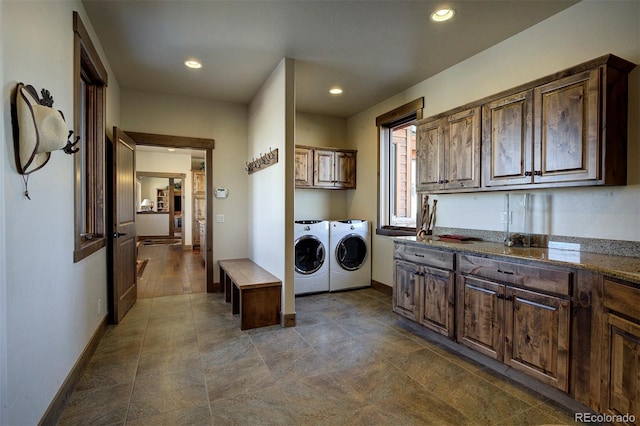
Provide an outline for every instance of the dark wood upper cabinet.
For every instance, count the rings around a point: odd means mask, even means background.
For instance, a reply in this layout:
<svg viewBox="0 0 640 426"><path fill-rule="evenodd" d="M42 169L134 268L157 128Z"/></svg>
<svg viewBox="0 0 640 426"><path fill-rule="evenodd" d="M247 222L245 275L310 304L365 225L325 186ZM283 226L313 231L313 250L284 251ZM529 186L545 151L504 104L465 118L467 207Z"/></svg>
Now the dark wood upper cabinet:
<svg viewBox="0 0 640 426"><path fill-rule="evenodd" d="M475 107L447 115L423 121L418 124L417 156L418 160L417 170L418 178L417 187L419 191L442 191L475 188L480 187L480 107Z"/></svg>
<svg viewBox="0 0 640 426"><path fill-rule="evenodd" d="M296 145L295 156L295 188L339 189L356 189L356 157L357 151L344 149L311 147Z"/></svg>
<svg viewBox="0 0 640 426"><path fill-rule="evenodd" d="M418 192L464 192L594 185L626 185L627 178L628 74L636 65L613 55L606 55L574 67L420 121L418 125ZM480 107L482 111L476 125L466 114ZM482 157L474 156L476 147L481 147ZM481 140L475 141L475 128L481 133ZM482 182L475 181L482 171ZM456 120L462 114L463 121Z"/></svg>

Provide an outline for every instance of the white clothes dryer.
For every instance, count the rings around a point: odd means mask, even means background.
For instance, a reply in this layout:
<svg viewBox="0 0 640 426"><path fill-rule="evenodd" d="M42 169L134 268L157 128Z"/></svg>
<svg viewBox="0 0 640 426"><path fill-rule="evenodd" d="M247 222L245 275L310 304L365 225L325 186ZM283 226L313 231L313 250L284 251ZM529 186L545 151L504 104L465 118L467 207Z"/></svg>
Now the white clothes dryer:
<svg viewBox="0 0 640 426"><path fill-rule="evenodd" d="M324 292L329 291L329 261L328 257L329 249L329 222L318 220L301 220L294 223L294 243L295 261L294 284L294 291L296 295L300 294Z"/></svg>
<svg viewBox="0 0 640 426"><path fill-rule="evenodd" d="M365 220L342 220L330 222L330 291L367 287L371 286L371 264L369 223Z"/></svg>

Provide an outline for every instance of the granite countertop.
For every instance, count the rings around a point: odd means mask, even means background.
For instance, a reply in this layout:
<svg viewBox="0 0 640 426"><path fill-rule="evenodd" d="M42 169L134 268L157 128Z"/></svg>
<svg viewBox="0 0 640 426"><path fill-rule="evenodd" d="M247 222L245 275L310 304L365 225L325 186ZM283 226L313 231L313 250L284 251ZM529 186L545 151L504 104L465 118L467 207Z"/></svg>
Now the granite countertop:
<svg viewBox="0 0 640 426"><path fill-rule="evenodd" d="M583 269L640 284L640 258L562 249L557 248L519 247L508 247L500 243L479 241L462 241L440 240L438 236L421 240L414 236L408 237L394 237L396 242L414 245L423 245L432 248L444 250L497 256L509 258L527 260L573 268Z"/></svg>

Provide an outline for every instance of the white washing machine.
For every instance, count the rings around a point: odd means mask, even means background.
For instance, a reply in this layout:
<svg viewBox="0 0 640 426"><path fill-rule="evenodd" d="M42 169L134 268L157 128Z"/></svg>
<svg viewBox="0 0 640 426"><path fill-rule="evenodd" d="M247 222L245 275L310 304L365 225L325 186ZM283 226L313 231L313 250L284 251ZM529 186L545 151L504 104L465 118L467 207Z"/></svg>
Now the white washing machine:
<svg viewBox="0 0 640 426"><path fill-rule="evenodd" d="M295 255L294 290L296 295L301 294L323 292L329 291L329 222L318 220L303 220L295 222L294 229Z"/></svg>
<svg viewBox="0 0 640 426"><path fill-rule="evenodd" d="M367 287L371 286L371 264L369 223L365 220L342 220L330 222L330 291Z"/></svg>

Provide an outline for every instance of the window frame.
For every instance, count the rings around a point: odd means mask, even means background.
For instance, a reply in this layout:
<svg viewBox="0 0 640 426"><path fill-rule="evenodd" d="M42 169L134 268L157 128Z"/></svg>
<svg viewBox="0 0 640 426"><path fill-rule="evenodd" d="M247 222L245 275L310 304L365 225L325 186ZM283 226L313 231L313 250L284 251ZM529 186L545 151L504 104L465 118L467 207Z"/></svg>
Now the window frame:
<svg viewBox="0 0 640 426"><path fill-rule="evenodd" d="M424 98L421 97L377 117L376 122L378 137L378 213L376 234L380 235L395 236L400 236L415 235L416 231L416 227L407 227L393 226L389 225L390 221L390 202L389 198L391 181L389 174L392 168L389 164L392 137L391 129L400 125L413 123L423 118Z"/></svg>
<svg viewBox="0 0 640 426"><path fill-rule="evenodd" d="M74 128L80 140L77 146L79 150L74 156L74 263L87 257L106 246L105 207L105 121L106 88L108 81L108 75L78 13L73 11L74 51L73 81L74 89Z"/></svg>

